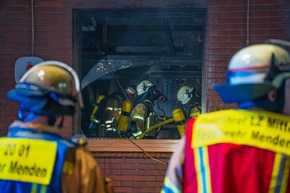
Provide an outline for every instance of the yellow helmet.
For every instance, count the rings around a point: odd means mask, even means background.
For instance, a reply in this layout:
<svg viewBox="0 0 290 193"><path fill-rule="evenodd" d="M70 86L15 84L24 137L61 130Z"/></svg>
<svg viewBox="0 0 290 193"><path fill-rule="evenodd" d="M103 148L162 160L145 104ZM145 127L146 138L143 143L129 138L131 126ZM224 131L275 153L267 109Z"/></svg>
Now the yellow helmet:
<svg viewBox="0 0 290 193"><path fill-rule="evenodd" d="M30 110L38 112L44 111L49 111L49 113L58 114L73 114L74 112L77 100L82 108L83 107L82 96L81 96L79 79L75 71L71 67L64 63L57 61L45 61L36 65L26 72L20 80L20 82L13 90L9 91L7 95L9 99L20 103L22 107L26 108ZM48 104L53 105L53 109L46 106L50 106Z"/></svg>

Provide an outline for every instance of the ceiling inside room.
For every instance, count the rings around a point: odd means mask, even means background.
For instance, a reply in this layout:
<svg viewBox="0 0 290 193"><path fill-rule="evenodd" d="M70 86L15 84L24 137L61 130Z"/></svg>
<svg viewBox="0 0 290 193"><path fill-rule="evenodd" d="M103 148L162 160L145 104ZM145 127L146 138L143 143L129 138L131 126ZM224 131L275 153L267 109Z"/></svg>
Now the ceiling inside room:
<svg viewBox="0 0 290 193"><path fill-rule="evenodd" d="M151 10L135 11L129 10L115 11L87 11L80 14L81 30L82 41L81 44L82 57L83 63L87 63L90 68L92 64L100 60L113 61L115 66L121 66L125 63L132 65L135 67L144 66L152 68L145 73L150 74L156 74L161 73L174 75L174 71L183 71L186 75L189 71L193 71L197 72L201 70L202 51L204 27L204 14L203 10L195 9L193 10L184 9L180 10ZM89 69L82 69L87 72ZM130 73L128 70L123 73Z"/></svg>
<svg viewBox="0 0 290 193"><path fill-rule="evenodd" d="M118 91L123 90L128 86L136 87L141 80L150 80L163 94L167 96L168 101L159 106L166 115L170 116L174 108L176 108L176 94L181 85L186 85L194 86L201 94L201 86L203 57L203 50L205 27L205 11L201 9L187 9L137 10L132 9L128 10L81 10L76 13L76 25L77 33L76 35L79 64L79 68L81 72L81 87L85 105L86 107L90 108L100 94L107 96ZM82 117L85 119L90 116L90 112L82 111ZM86 123L84 120L82 128L86 128Z"/></svg>

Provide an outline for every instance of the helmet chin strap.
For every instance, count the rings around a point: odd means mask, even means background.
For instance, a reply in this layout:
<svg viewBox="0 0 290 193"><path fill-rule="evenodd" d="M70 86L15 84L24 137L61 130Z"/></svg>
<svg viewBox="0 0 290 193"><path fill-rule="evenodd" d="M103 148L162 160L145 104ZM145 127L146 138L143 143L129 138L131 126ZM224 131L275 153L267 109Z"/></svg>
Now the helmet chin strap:
<svg viewBox="0 0 290 193"><path fill-rule="evenodd" d="M49 114L49 115L39 113L26 110L22 109L21 109L19 110L18 111L18 116L19 120L20 120L24 122L29 122L34 120L38 117L36 116L44 116L48 118L48 125L53 126L60 128L63 126L64 119L64 115L60 115L61 119L58 120L56 115Z"/></svg>
<svg viewBox="0 0 290 193"><path fill-rule="evenodd" d="M264 100L250 101L244 102L239 104L239 108L242 109L250 109L252 107L258 107L263 109L267 111L279 113L281 113L283 109L283 105L280 105L282 101L279 98L278 100L274 102L270 102L269 100L265 99Z"/></svg>
<svg viewBox="0 0 290 193"><path fill-rule="evenodd" d="M60 128L63 126L64 119L64 115L61 115L61 118L58 122L57 116L52 116L54 115L48 117L49 119L49 125L54 126Z"/></svg>
<svg viewBox="0 0 290 193"><path fill-rule="evenodd" d="M16 113L18 113L18 117L21 121L26 122L28 122L33 120L38 116L33 112L29 112L22 109L21 109Z"/></svg>
<svg viewBox="0 0 290 193"><path fill-rule="evenodd" d="M141 95L140 96L140 97L137 101L137 103L140 103L147 97L148 93L149 92L146 92Z"/></svg>

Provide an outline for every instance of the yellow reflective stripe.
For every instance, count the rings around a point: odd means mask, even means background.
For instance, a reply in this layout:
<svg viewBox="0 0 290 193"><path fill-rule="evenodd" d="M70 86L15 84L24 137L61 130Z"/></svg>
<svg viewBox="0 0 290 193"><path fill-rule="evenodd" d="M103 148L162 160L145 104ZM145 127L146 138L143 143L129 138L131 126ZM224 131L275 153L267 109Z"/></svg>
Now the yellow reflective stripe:
<svg viewBox="0 0 290 193"><path fill-rule="evenodd" d="M164 184L165 188L162 189L161 192L162 193L168 192L181 193L181 190L178 189L171 180L167 177L165 177ZM165 189L167 190L171 190L169 191L165 191Z"/></svg>
<svg viewBox="0 0 290 193"><path fill-rule="evenodd" d="M226 110L224 111L214 112L202 115L199 115L195 123L194 128L192 144L192 148L198 148L198 147L211 145L219 143L227 143L247 145L280 153L290 155L290 127L289 116L286 116L274 113L264 112L259 112L240 110Z"/></svg>
<svg viewBox="0 0 290 193"><path fill-rule="evenodd" d="M31 193L37 193L37 184L32 184L31 191Z"/></svg>
<svg viewBox="0 0 290 193"><path fill-rule="evenodd" d="M144 121L144 117L142 115L138 114L134 114L132 117L132 120L137 120Z"/></svg>
<svg viewBox="0 0 290 193"><path fill-rule="evenodd" d="M286 193L287 186L289 173L290 159L289 157L281 154L276 154L274 162L272 174L270 183L269 188L269 193Z"/></svg>
<svg viewBox="0 0 290 193"><path fill-rule="evenodd" d="M46 193L47 189L47 186L45 185L41 185L41 193Z"/></svg>
<svg viewBox="0 0 290 193"><path fill-rule="evenodd" d="M274 162L273 167L271 178L269 186L269 190L268 193L286 193L287 186L289 173L290 160L289 157L281 154L276 154Z"/></svg>
<svg viewBox="0 0 290 193"><path fill-rule="evenodd" d="M194 112L190 114L190 117L198 117L200 114L200 112Z"/></svg>
<svg viewBox="0 0 290 193"><path fill-rule="evenodd" d="M196 173L197 181L198 193L212 193L211 184L210 171L208 155L208 151L207 147L202 147L194 149L194 153L195 163Z"/></svg>
<svg viewBox="0 0 290 193"><path fill-rule="evenodd" d="M46 193L47 191L47 185L33 184L32 183L31 189L31 193L37 193L38 191L37 192L37 187L40 186L40 193Z"/></svg>
<svg viewBox="0 0 290 193"><path fill-rule="evenodd" d="M142 132L143 131L139 130L131 134L134 136L135 137L136 137L142 134Z"/></svg>
<svg viewBox="0 0 290 193"><path fill-rule="evenodd" d="M277 181L280 168L280 167L282 156L281 154L276 154L274 162L273 167L271 178L269 186L269 193L275 193L275 189L277 185Z"/></svg>
<svg viewBox="0 0 290 193"><path fill-rule="evenodd" d="M285 163L285 167L283 169L283 179L281 185L281 189L280 193L286 193L287 186L288 184L289 174L290 160L290 159L287 155Z"/></svg>

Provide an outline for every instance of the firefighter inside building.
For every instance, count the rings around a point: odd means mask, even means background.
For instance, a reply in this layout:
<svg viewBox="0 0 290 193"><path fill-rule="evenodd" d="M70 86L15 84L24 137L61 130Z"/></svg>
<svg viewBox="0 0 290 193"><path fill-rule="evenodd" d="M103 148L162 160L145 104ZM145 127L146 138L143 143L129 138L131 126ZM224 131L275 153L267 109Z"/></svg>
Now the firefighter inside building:
<svg viewBox="0 0 290 193"><path fill-rule="evenodd" d="M0 162L0 186L1 192L18 193L44 192L48 193L55 192L66 192L75 193L79 192L94 193L100 193L105 192L106 184L98 164L85 146L87 139L80 135L76 135L70 139L63 138L60 133L66 116L73 116L78 106L83 107L82 98L79 79L75 71L68 65L59 61L44 61L34 66L24 74L14 89L10 90L7 94L8 99L20 104L18 115L19 120L15 120L9 127L9 132L7 136L0 138L0 152L3 152ZM12 164L14 169L10 169Z"/></svg>
<svg viewBox="0 0 290 193"><path fill-rule="evenodd" d="M164 185L161 191L162 193L197 192L228 193L241 193L290 192L290 151L289 147L290 139L289 129L290 109L290 42L279 40L269 40L263 43L246 46L233 55L229 63L226 75L226 83L213 86L225 104L236 103L239 108L218 111L200 115L195 119L188 119L186 126L186 136L182 138L178 147L171 157L164 181Z"/></svg>
<svg viewBox="0 0 290 193"><path fill-rule="evenodd" d="M184 86L183 86L179 89L177 94L177 98L179 102L178 107L182 109L184 112L186 119L190 118L191 117L197 117L200 113L201 115L201 104L200 106L201 99L201 95L197 92L195 87L190 87L186 85Z"/></svg>
<svg viewBox="0 0 290 193"><path fill-rule="evenodd" d="M137 97L136 104L131 113L130 120L129 128L127 133L123 133L122 137L127 137L138 138L142 133L143 132L151 126L157 123L159 118L157 113L154 110L154 106L156 101L157 103L157 108L160 108L158 103L161 101L167 102L167 97L160 92L153 83L148 80L142 80L137 86ZM157 133L158 135L158 130L155 129L151 131L151 132L147 134L146 138L156 138Z"/></svg>
<svg viewBox="0 0 290 193"><path fill-rule="evenodd" d="M167 97L160 92L153 83L147 80L144 80L137 85L137 96L134 87L128 87L124 90L127 96L127 99L121 97L122 95L119 90L107 96L99 95L92 111L90 118L90 124L89 129L94 131L97 137L116 138L132 138L139 139L148 138L152 139L159 138L166 138L170 137L170 133L175 133L176 138L184 135L184 131L186 119L184 113L181 108L177 108L172 111L172 117L166 117L164 110L160 108L159 102L167 100ZM158 135L164 126L173 123L178 128L177 132L173 131L164 134ZM162 113L158 113L159 109Z"/></svg>
<svg viewBox="0 0 290 193"><path fill-rule="evenodd" d="M106 96L104 95L99 95L92 111L90 118L90 124L89 129L94 131L98 137L115 138L121 137L121 134L126 133L128 128L129 122L129 118L132 108L136 96L136 92L134 88L129 86L124 89L125 92L120 92L120 89ZM126 96L123 95L126 94Z"/></svg>

